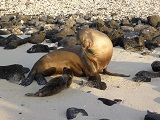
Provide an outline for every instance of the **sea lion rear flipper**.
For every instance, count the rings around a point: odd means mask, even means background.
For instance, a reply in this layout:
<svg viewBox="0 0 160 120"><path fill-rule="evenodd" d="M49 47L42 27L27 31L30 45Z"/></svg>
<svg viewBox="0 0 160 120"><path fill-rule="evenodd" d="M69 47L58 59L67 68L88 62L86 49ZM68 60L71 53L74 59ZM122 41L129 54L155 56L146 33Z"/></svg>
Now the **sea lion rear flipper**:
<svg viewBox="0 0 160 120"><path fill-rule="evenodd" d="M109 72L105 69L103 69L103 74L112 75L110 76L115 76L126 77L130 77L130 75L126 75L117 73L113 73Z"/></svg>
<svg viewBox="0 0 160 120"><path fill-rule="evenodd" d="M35 77L35 79L38 85L44 85L48 82L47 81L44 77L43 75L39 74L38 73Z"/></svg>

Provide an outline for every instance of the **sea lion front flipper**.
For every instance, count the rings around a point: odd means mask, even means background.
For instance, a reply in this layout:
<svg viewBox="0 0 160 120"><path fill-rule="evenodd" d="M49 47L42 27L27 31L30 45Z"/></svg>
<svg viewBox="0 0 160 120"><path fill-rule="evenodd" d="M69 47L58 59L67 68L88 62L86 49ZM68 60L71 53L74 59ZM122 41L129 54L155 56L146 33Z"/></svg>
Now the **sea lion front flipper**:
<svg viewBox="0 0 160 120"><path fill-rule="evenodd" d="M26 86L25 87L30 85L32 83L34 78L31 76L29 77L28 77L23 81L18 85Z"/></svg>
<svg viewBox="0 0 160 120"><path fill-rule="evenodd" d="M35 75L35 79L38 85L44 85L48 82L47 81L44 77L44 76L40 74L36 74L38 75Z"/></svg>
<svg viewBox="0 0 160 120"><path fill-rule="evenodd" d="M112 73L108 71L105 69L103 69L103 74L112 75L110 76L115 76L126 77L130 77L130 75L121 74L117 73Z"/></svg>

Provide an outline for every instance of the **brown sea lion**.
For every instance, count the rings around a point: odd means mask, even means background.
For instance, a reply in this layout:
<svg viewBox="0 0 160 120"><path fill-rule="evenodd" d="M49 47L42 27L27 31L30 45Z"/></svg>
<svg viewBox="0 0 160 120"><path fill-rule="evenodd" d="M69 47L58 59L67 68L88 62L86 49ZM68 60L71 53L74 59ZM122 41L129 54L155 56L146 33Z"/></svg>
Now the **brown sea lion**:
<svg viewBox="0 0 160 120"><path fill-rule="evenodd" d="M26 96L39 97L52 96L50 95L56 94L67 88L71 85L73 76L73 74L72 70L65 67L64 67L63 71L63 75L61 76L56 77L50 80L45 86L35 93L29 93L25 94Z"/></svg>
<svg viewBox="0 0 160 120"><path fill-rule="evenodd" d="M110 61L112 56L113 50L113 46L111 40L103 33L93 29L83 29L79 31L77 35L77 39L81 42L81 45L77 45L70 47L62 48L47 54L43 56L35 63L28 76L24 81L22 81L21 85L26 86L30 85L33 81L35 79L39 85L46 84L45 76L49 76L55 74L62 74L63 68L65 67L70 68L75 76L81 76L86 75L84 76L89 76L88 80L97 81L101 82L101 78L99 74L100 71L103 70L103 74L107 74L119 76L128 77L128 76L121 74L114 74L107 72L106 68Z"/></svg>

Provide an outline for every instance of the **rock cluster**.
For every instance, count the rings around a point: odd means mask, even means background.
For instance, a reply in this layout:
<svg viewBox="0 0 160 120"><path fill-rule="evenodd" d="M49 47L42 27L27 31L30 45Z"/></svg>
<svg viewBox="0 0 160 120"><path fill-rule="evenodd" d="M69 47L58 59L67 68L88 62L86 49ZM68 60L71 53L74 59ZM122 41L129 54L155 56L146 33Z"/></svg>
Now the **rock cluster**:
<svg viewBox="0 0 160 120"><path fill-rule="evenodd" d="M127 50L136 51L144 50L142 49L145 47L151 50L155 49L155 47L159 47L160 41L160 17L159 15L155 15L149 16L145 18L125 18L121 20L108 19L106 20L98 18L99 19L91 19L93 18L93 14L86 14L88 15L80 14L72 14L64 16L56 16L58 17L39 15L23 15L16 13L14 14L8 14L1 16L0 21L0 35L12 34L13 35L28 34L32 36L27 38L26 38L21 41L22 40L15 40L8 41L4 43L0 43L1 46L12 46L16 46L29 42L35 44L39 44L43 42L44 40L48 39L50 39L46 41L49 42L53 43L58 42L58 46L71 46L79 44L78 40L76 38L76 34L79 29L87 27L94 28L108 35L112 41L114 46L120 46ZM0 40L1 42L5 40L1 36ZM11 49L17 47L5 47ZM12 42L17 42L15 43Z"/></svg>
<svg viewBox="0 0 160 120"><path fill-rule="evenodd" d="M5 79L10 82L17 84L21 81L23 81L25 78L25 74L26 74L31 70L29 68L25 67L21 66L23 65L17 64L11 64L13 65L1 66L0 67L0 79Z"/></svg>
<svg viewBox="0 0 160 120"><path fill-rule="evenodd" d="M1 0L0 11L1 14L6 14L17 13L28 15L41 15L39 14L52 16L65 15L79 13L85 14L90 13L94 15L93 17L95 18L99 17L102 18L109 18L109 19L113 18L117 20L117 19L121 19L127 16L131 17L135 16L136 17L144 17L142 18L155 14L159 14L160 16L160 12L159 5L160 5L159 0L102 0L104 1L98 0Z"/></svg>
<svg viewBox="0 0 160 120"><path fill-rule="evenodd" d="M154 61L151 65L153 71L147 71L143 70L136 73L135 75L136 76L132 78L133 81L138 82L151 82L151 78L155 78L160 77L160 61Z"/></svg>

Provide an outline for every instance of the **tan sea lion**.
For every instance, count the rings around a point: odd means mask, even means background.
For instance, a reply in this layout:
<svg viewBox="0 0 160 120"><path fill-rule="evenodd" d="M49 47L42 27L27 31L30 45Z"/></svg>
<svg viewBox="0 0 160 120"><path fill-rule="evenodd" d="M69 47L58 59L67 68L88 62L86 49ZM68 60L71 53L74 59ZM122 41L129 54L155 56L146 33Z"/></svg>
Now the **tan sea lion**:
<svg viewBox="0 0 160 120"><path fill-rule="evenodd" d="M121 74L114 74L107 72L106 68L110 61L112 56L113 50L113 46L111 41L108 37L108 36L103 33L93 29L83 29L79 31L77 35L77 39L81 42L81 45L77 45L70 47L62 48L54 51L43 56L35 63L28 76L24 81L22 81L21 85L26 86L30 85L33 81L35 79L39 85L46 84L45 76L49 76L55 74L62 74L63 68L65 67L70 68L75 76L82 76L84 75L89 77L88 80L97 81L101 82L101 78L99 74L100 71L103 70L103 74L107 74L119 76L128 77L128 76Z"/></svg>
<svg viewBox="0 0 160 120"><path fill-rule="evenodd" d="M62 76L59 76L52 79L48 82L45 86L35 93L29 93L25 94L26 96L35 97L42 97L49 96L59 93L63 90L68 88L71 84L72 82L73 74L72 70L65 67L64 67Z"/></svg>

